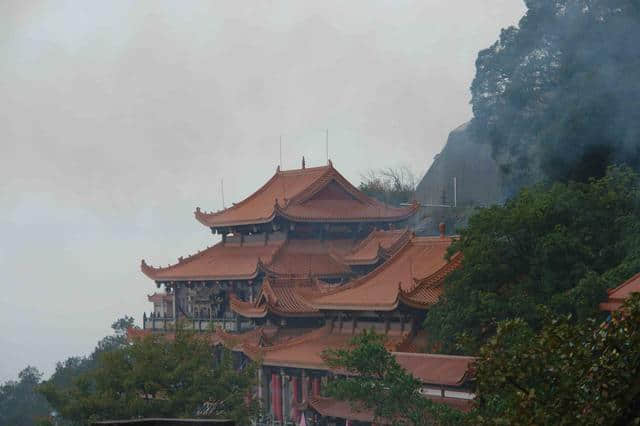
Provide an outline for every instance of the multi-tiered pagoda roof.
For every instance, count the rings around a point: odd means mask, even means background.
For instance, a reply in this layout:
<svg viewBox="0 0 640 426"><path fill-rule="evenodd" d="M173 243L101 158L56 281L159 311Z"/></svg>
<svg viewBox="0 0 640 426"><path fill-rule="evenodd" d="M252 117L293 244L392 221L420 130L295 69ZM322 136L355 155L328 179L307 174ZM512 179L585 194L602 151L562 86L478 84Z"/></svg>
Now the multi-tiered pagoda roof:
<svg viewBox="0 0 640 426"><path fill-rule="evenodd" d="M441 227L439 236L417 236L407 228L407 221L418 209L415 203L405 207L392 207L365 195L345 179L331 164L321 167L306 168L277 172L261 188L244 200L222 211L207 213L198 208L195 213L196 219L223 237L220 242L166 267L152 267L142 260L141 271L157 283L166 285L167 293L150 296L156 310L145 322L145 333L163 331L170 338L176 322L181 321L193 329L210 332L202 336L214 344L224 344L240 356L260 362L258 396L262 398L275 420L282 422L288 419L297 421L301 412L312 412L356 420L359 416L343 403L322 397L319 390L324 376L342 373L333 371L325 364L322 354L325 348L347 348L352 338L364 330L373 330L385 336L385 344L401 364L424 384L428 397L456 406L467 407L468 391L471 358L416 354L426 330L420 330L422 314L442 296L445 277L462 263L461 254L447 253L453 241Z"/></svg>
<svg viewBox="0 0 640 426"><path fill-rule="evenodd" d="M196 219L210 228L222 231L229 228L270 223L279 218L292 222L337 223L353 222L390 223L406 220L416 212L417 204L407 207L392 207L365 195L349 182L330 163L326 166L284 171L278 170L260 189L245 199L224 210L216 212L205 212L198 208L195 213Z"/></svg>

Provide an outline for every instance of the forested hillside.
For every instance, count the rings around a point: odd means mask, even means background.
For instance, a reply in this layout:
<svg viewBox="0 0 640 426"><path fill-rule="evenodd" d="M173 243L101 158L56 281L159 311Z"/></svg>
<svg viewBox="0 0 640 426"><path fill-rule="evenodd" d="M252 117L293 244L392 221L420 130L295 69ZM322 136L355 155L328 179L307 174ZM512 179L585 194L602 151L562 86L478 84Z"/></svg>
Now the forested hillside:
<svg viewBox="0 0 640 426"><path fill-rule="evenodd" d="M634 0L525 0L528 10L517 26L503 30L498 41L480 53L476 62L477 72L471 88L474 117L471 125L477 137L490 143L505 179L508 190L513 194L521 187L543 180L585 180L593 176L602 177L609 163L625 163L637 169L640 164L640 109L637 104L640 96L640 3Z"/></svg>

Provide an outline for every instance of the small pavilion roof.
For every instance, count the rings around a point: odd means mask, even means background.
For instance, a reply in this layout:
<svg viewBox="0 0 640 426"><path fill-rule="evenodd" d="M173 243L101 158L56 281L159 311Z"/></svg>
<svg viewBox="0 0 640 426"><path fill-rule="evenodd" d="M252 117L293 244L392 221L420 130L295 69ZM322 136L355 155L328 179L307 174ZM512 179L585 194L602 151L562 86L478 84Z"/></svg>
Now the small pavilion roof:
<svg viewBox="0 0 640 426"><path fill-rule="evenodd" d="M373 265L384 259L389 257L403 245L406 241L412 237L412 233L407 229L399 229L397 230L373 230L370 234L348 253L342 257L343 262L349 265Z"/></svg>
<svg viewBox="0 0 640 426"><path fill-rule="evenodd" d="M304 292L304 297L318 309L329 310L394 310L400 301L408 301L422 308L435 303L442 290L442 282L448 273L459 264L445 260L445 254L453 239L446 237L413 237L388 260L368 274L332 290L317 292Z"/></svg>
<svg viewBox="0 0 640 426"><path fill-rule="evenodd" d="M351 184L330 164L326 166L282 171L278 168L275 174L257 191L242 201L224 210L216 212L205 212L197 208L195 214L196 219L209 228L259 224L271 222L278 215L294 221L329 222L348 222L375 221L394 222L406 219L417 211L417 204L410 207L396 208L387 205L367 196Z"/></svg>
<svg viewBox="0 0 640 426"><path fill-rule="evenodd" d="M235 295L231 295L230 300L230 305L232 310L241 315L248 318L261 318L266 316L270 312L282 316L293 317L295 316L300 317L319 316L320 312L303 298L300 294L299 288L316 288L317 284L313 278L289 279L281 279L270 277L264 279L261 290L255 302L245 302L238 299Z"/></svg>
<svg viewBox="0 0 640 426"><path fill-rule="evenodd" d="M622 306L625 300L630 297L632 293L640 293L640 272L627 280L615 288L608 290L608 300L600 304L600 309L606 311L611 311L611 312L619 310Z"/></svg>
<svg viewBox="0 0 640 426"><path fill-rule="evenodd" d="M282 240L276 241L246 243L242 244L238 243L221 242L215 245L186 258L179 258L179 263L165 267L151 267L142 259L141 266L142 272L150 278L156 281L182 281L248 279L254 278L258 275L260 263L270 263L274 256L285 242Z"/></svg>
<svg viewBox="0 0 640 426"><path fill-rule="evenodd" d="M172 302L173 300L173 296L169 294L163 293L155 293L147 296L149 302L160 303L164 301Z"/></svg>

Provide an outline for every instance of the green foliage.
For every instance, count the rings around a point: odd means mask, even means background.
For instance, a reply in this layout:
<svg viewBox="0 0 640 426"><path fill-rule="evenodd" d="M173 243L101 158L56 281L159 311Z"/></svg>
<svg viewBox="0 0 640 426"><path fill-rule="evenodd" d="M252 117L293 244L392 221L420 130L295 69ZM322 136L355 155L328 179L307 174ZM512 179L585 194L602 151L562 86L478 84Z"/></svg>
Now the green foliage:
<svg viewBox="0 0 640 426"><path fill-rule="evenodd" d="M615 312L610 322L599 324L595 321L574 323L565 317L548 318L540 332L536 334L525 322L519 319L505 321L499 325L497 334L483 347L477 365L477 408L473 418L473 424L537 425L542 424L565 425L621 425L640 424L640 299L640 295L636 295L627 303L625 315Z"/></svg>
<svg viewBox="0 0 640 426"><path fill-rule="evenodd" d="M340 400L350 401L355 409L372 408L377 419L385 419L397 425L406 425L459 424L463 418L462 414L443 405L432 402L420 394L421 383L401 367L384 346L384 337L366 329L363 333L353 338L349 349L329 349L322 353L328 365L335 369L346 371L349 375L329 382L326 391L329 395Z"/></svg>
<svg viewBox="0 0 640 426"><path fill-rule="evenodd" d="M178 330L174 339L170 340L161 336L150 336L99 354L95 368L75 378L71 387L60 387L51 381L41 385L40 390L64 418L79 422L92 420L145 417L197 417L231 418L244 425L257 408L256 402L247 401L255 375L255 368L250 365L238 371L233 366L233 354L226 350L214 350L206 340L190 332Z"/></svg>
<svg viewBox="0 0 640 426"><path fill-rule="evenodd" d="M127 340L126 333L128 328L134 326L134 319L129 316L125 316L114 321L111 326L114 333L103 338L98 342L93 352L88 356L74 356L57 363L55 371L48 382L60 388L70 387L76 378L96 368L100 356L104 353L121 347L127 344Z"/></svg>
<svg viewBox="0 0 640 426"><path fill-rule="evenodd" d="M37 393L36 389L42 378L42 373L38 371L36 367L28 366L19 373L18 381L8 381L0 386L0 425L30 426L46 420L51 410L51 408L43 396Z"/></svg>
<svg viewBox="0 0 640 426"><path fill-rule="evenodd" d="M471 89L474 115L472 129L480 139L489 141L505 175L505 181L510 191L544 179L585 181L590 177L601 177L610 163L625 163L636 169L640 168L640 109L636 107L640 92L640 10L637 0L526 0L528 10L517 26L503 30L498 41L479 53L476 63L477 72Z"/></svg>
<svg viewBox="0 0 640 426"><path fill-rule="evenodd" d="M597 314L597 305L605 296L605 290L618 284L640 269L640 258L637 247L640 240L640 194L637 176L625 169L612 168L606 177L586 183L556 184L550 187L539 186L521 191L516 197L504 205L479 210L470 220L468 226L451 248L451 252L460 250L464 255L462 267L451 275L446 283L443 297L427 314L425 325L434 341L447 353L457 352L477 353L478 348L495 333L497 322L506 319L520 318L536 331L542 325L544 307L558 314L572 314L574 319L581 320Z"/></svg>
<svg viewBox="0 0 640 426"><path fill-rule="evenodd" d="M380 170L370 170L367 174L362 176L362 181L359 186L360 191L371 197L375 198L385 203L398 206L403 203L411 201L416 187L416 179L412 172L406 168L388 168Z"/></svg>

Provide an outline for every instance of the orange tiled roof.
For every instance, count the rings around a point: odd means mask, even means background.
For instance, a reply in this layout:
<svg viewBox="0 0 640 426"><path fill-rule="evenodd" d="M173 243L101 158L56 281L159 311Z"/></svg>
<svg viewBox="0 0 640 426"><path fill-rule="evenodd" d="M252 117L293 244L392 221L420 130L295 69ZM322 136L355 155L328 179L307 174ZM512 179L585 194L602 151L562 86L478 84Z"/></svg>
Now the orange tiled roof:
<svg viewBox="0 0 640 426"><path fill-rule="evenodd" d="M436 303L442 294L444 281L447 276L461 265L463 256L462 253L456 253L447 264L434 273L416 282L415 287L408 291L400 289L399 296L399 300L406 305L419 309L423 309Z"/></svg>
<svg viewBox="0 0 640 426"><path fill-rule="evenodd" d="M185 258L180 258L178 263L167 267L151 267L142 259L141 271L150 278L157 281L217 280L224 279L252 279L258 274L259 264L263 262L269 263L285 241L270 241L266 244L262 242L250 243L219 243L196 254Z"/></svg>
<svg viewBox="0 0 640 426"><path fill-rule="evenodd" d="M416 282L426 280L430 277L445 276L448 270L456 265L450 265L444 257L452 239L439 237L413 237L388 260L380 266L365 276L356 279L336 289L319 293L308 292L304 294L305 298L318 309L333 310L394 310L398 305L401 294L408 294L427 304L433 303L431 299L421 299L423 287L416 287ZM430 298L438 297L440 293L436 292ZM410 296L406 300L412 300Z"/></svg>
<svg viewBox="0 0 640 426"><path fill-rule="evenodd" d="M195 214L197 220L209 227L219 227L268 223L277 215L296 221L320 221L335 222L372 220L379 221L399 221L410 217L417 209L417 205L407 208L395 208L368 197L352 185L329 164L328 166L282 171L278 169L272 178L252 195L231 207L221 211L207 213L197 208Z"/></svg>
<svg viewBox="0 0 640 426"><path fill-rule="evenodd" d="M273 327L261 326L245 332L235 334L229 333L219 328L209 332L199 332L194 335L199 339L204 339L213 345L223 345L230 349L238 351L246 344L253 346L259 346L274 339L274 335L279 331ZM127 331L127 338L130 340L140 339L154 334L151 330L134 327L130 327ZM175 331L163 332L161 337L169 341L174 340L176 335Z"/></svg>
<svg viewBox="0 0 640 426"><path fill-rule="evenodd" d="M282 344L261 348L250 345L244 345L243 352L253 360L260 359L263 365L286 367L329 370L322 357L323 350L329 348L340 348L347 347L350 341L358 330L346 327L340 330L332 324L328 324L323 327L314 330ZM387 335L387 340L385 344L389 350L394 350L410 336L409 332L397 332Z"/></svg>
<svg viewBox="0 0 640 426"><path fill-rule="evenodd" d="M249 342L243 346L243 350L251 359L260 359L263 365L283 367L330 370L322 357L322 352L329 348L336 349L349 347L351 339L361 331L350 327L338 328L337 324L328 324L322 327L292 338L282 343L267 347L258 347ZM412 337L412 332L402 332L398 330L390 330L386 335L385 345L392 353L401 366L424 384L462 387L473 375L472 365L476 358L463 356L399 352L393 351Z"/></svg>
<svg viewBox="0 0 640 426"><path fill-rule="evenodd" d="M250 318L262 318L269 312L282 316L301 316L306 317L320 315L319 311L305 300L299 293L299 288L316 288L315 282L312 278L298 279L266 278L263 282L261 290L254 303L241 301L233 295L230 298L230 305L232 310L245 317Z"/></svg>
<svg viewBox="0 0 640 426"><path fill-rule="evenodd" d="M612 312L620 309L626 299L630 297L632 293L640 293L640 273L638 273L620 285L612 289L608 290L608 297L607 301L600 304L600 309L606 311L610 311Z"/></svg>
<svg viewBox="0 0 640 426"><path fill-rule="evenodd" d="M350 402L346 401L341 401L331 398L316 396L310 396L308 402L310 407L324 417L331 417L344 419L361 422L372 422L376 420L373 412L374 411L363 406L354 405ZM379 421L377 423L381 424Z"/></svg>
<svg viewBox="0 0 640 426"><path fill-rule="evenodd" d="M408 229L399 229L386 231L380 230L373 230L370 234L348 253L342 257L343 262L350 265L372 265L390 256L402 246L412 235Z"/></svg>
<svg viewBox="0 0 640 426"><path fill-rule="evenodd" d="M323 241L315 239L289 239L269 265L265 265L265 271L281 276L319 276L324 277L341 276L351 273L351 269L341 260L340 255L349 251L357 242L351 239L329 240Z"/></svg>
<svg viewBox="0 0 640 426"><path fill-rule="evenodd" d="M475 357L418 353L394 352L393 354L400 365L423 383L450 386L461 386L472 376L472 365L475 360Z"/></svg>
<svg viewBox="0 0 640 426"><path fill-rule="evenodd" d="M389 424L389 422L375 417L373 410L357 404L355 406L350 402L337 400L332 398L317 396L310 396L308 402L309 406L323 416L345 419L353 421L374 423L379 424ZM424 397L438 403L444 404L459 411L467 412L471 410L473 402L468 400L453 398L447 398L428 395Z"/></svg>
<svg viewBox="0 0 640 426"><path fill-rule="evenodd" d="M217 244L189 257L181 258L177 264L162 268L150 267L143 259L141 269L148 277L158 281L188 281L226 279L253 279L261 269L270 275L288 278L318 276L323 278L350 275L351 269L343 263L340 256L350 250L358 241L350 239L319 241L314 239L296 239L280 240L272 239L266 243L262 240L242 243L229 241Z"/></svg>

